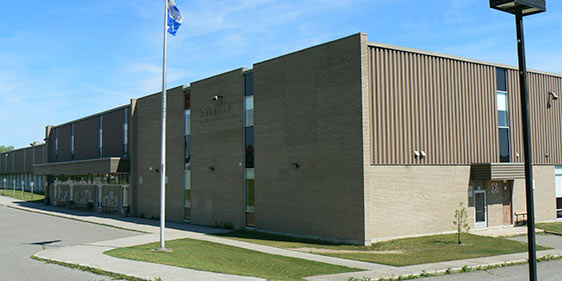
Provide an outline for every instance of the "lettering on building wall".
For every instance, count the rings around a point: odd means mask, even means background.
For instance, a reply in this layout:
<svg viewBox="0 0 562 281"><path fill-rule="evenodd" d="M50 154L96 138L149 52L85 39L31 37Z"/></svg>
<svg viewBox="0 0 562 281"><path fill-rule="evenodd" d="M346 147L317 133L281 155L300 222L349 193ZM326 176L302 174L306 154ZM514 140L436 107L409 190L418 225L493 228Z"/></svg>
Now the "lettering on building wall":
<svg viewBox="0 0 562 281"><path fill-rule="evenodd" d="M200 124L204 124L217 121L222 121L236 119L238 115L232 111L232 105L225 105L214 108L200 111L198 123Z"/></svg>

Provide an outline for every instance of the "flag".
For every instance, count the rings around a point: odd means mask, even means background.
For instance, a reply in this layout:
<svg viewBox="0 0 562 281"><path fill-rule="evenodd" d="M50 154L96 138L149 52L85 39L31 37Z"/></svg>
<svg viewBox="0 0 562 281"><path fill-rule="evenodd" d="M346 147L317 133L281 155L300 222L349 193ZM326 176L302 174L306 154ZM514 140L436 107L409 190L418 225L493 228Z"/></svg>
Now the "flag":
<svg viewBox="0 0 562 281"><path fill-rule="evenodd" d="M175 36L178 29L182 23L183 21L183 17L180 12L174 0L167 0L168 2L168 27L169 25L168 31L170 34Z"/></svg>

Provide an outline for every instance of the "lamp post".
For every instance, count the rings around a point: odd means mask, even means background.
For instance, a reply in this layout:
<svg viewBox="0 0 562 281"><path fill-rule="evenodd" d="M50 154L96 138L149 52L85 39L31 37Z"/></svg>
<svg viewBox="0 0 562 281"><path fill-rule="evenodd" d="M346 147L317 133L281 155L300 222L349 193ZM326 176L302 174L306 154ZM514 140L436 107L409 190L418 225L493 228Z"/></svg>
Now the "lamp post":
<svg viewBox="0 0 562 281"><path fill-rule="evenodd" d="M34 186L34 182L32 181L30 182L31 194L31 201L33 201Z"/></svg>
<svg viewBox="0 0 562 281"><path fill-rule="evenodd" d="M523 25L523 16L544 12L546 8L545 0L490 0L490 7L496 9L513 14L515 14L517 37L519 74L523 136L525 167L526 203L527 209L527 225L529 268L529 280L533 281L537 281L537 264L536 260L535 227L534 203L533 192L532 157L530 132L529 111L528 107L529 101L527 79Z"/></svg>

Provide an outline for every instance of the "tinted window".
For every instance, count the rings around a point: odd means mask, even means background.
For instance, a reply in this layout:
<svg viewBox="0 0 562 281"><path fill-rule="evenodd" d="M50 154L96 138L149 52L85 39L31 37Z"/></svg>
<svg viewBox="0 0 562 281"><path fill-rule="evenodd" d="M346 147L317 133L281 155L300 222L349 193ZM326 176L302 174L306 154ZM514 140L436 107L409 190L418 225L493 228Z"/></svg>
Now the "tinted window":
<svg viewBox="0 0 562 281"><path fill-rule="evenodd" d="M499 132L500 152L500 162L510 162L510 158L509 135L509 130L506 128L499 128Z"/></svg>
<svg viewBox="0 0 562 281"><path fill-rule="evenodd" d="M506 72L504 68L496 68L497 72L497 89L502 91L506 91Z"/></svg>
<svg viewBox="0 0 562 281"><path fill-rule="evenodd" d="M499 124L497 124L501 127L506 127L508 126L507 117L507 112L505 111L498 111L498 118Z"/></svg>
<svg viewBox="0 0 562 281"><path fill-rule="evenodd" d="M191 159L190 144L190 135L186 135L185 138L185 162L186 164L190 163Z"/></svg>
<svg viewBox="0 0 562 281"><path fill-rule="evenodd" d="M254 95L253 78L253 73L249 73L245 75L244 74L245 92L245 96L249 96Z"/></svg>
<svg viewBox="0 0 562 281"><path fill-rule="evenodd" d="M246 168L253 168L254 166L254 128L253 126L251 127L246 127L245 130L245 156Z"/></svg>

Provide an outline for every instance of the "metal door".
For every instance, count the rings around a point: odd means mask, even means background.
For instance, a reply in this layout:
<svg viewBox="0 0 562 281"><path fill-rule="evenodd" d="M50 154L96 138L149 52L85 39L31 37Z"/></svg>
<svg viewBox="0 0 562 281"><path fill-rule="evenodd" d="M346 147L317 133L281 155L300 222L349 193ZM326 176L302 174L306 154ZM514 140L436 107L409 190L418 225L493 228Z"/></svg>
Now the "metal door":
<svg viewBox="0 0 562 281"><path fill-rule="evenodd" d="M475 227L478 228L483 228L487 227L486 202L486 194L484 190L474 191L474 196L475 218Z"/></svg>

